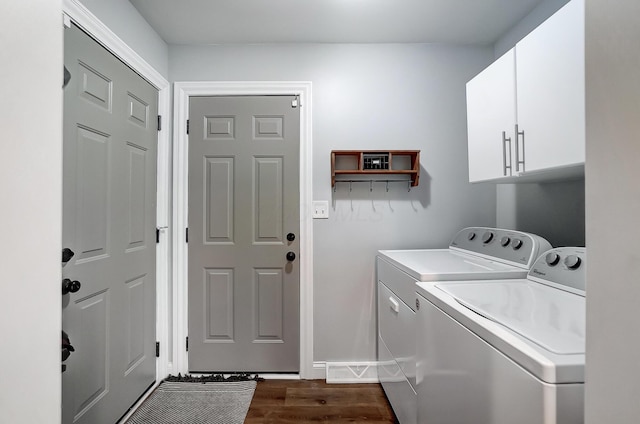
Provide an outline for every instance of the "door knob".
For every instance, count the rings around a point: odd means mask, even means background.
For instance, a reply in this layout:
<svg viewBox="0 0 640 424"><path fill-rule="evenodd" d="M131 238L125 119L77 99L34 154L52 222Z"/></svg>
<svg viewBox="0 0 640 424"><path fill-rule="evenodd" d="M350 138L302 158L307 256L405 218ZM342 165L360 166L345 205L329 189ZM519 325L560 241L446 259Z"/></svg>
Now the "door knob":
<svg viewBox="0 0 640 424"><path fill-rule="evenodd" d="M69 337L66 332L62 331L61 340L61 357L63 363L69 357L71 353L75 351L74 347L71 345ZM66 369L66 364L62 364L62 371L63 373Z"/></svg>
<svg viewBox="0 0 640 424"><path fill-rule="evenodd" d="M292 242L293 241L295 240L295 234L293 233L288 233L286 237L288 241Z"/></svg>
<svg viewBox="0 0 640 424"><path fill-rule="evenodd" d="M62 294L65 295L69 293L75 293L79 291L81 287L81 283L78 281L73 281L69 279L65 278L62 282Z"/></svg>
<svg viewBox="0 0 640 424"><path fill-rule="evenodd" d="M62 263L65 264L74 256L74 252L70 249L68 248L64 248L62 251Z"/></svg>
<svg viewBox="0 0 640 424"><path fill-rule="evenodd" d="M288 253L287 251L286 257L287 261L291 262L295 260L296 258L296 256L294 252L289 251Z"/></svg>

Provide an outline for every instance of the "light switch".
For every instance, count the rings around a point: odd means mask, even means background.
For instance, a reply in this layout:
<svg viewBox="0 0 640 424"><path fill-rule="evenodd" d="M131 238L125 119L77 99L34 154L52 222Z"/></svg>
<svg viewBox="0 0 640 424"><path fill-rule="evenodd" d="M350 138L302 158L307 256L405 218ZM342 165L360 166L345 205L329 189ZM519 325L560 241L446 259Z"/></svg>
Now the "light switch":
<svg viewBox="0 0 640 424"><path fill-rule="evenodd" d="M329 219L329 201L313 201L312 208L313 208L312 213L312 218L317 219Z"/></svg>

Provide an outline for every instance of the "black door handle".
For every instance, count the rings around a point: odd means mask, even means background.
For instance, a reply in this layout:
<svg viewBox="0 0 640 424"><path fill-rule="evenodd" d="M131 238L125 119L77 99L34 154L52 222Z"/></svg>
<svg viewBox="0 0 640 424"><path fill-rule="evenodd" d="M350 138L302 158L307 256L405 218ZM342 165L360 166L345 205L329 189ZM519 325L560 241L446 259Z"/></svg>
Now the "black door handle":
<svg viewBox="0 0 640 424"><path fill-rule="evenodd" d="M61 356L62 362L63 362L69 357L71 353L75 351L74 347L71 345L69 337L65 331L62 331L61 340L61 352L62 358ZM63 373L66 369L66 365L62 363L62 371Z"/></svg>
<svg viewBox="0 0 640 424"><path fill-rule="evenodd" d="M288 241L292 242L293 241L295 240L295 234L293 233L288 233L286 237Z"/></svg>
<svg viewBox="0 0 640 424"><path fill-rule="evenodd" d="M291 262L295 260L296 258L296 257L295 253L290 251L291 252L287 252L286 257L287 261Z"/></svg>
<svg viewBox="0 0 640 424"><path fill-rule="evenodd" d="M62 264L66 264L74 255L74 253L71 249L67 248L64 248L62 251Z"/></svg>
<svg viewBox="0 0 640 424"><path fill-rule="evenodd" d="M67 278L62 281L62 294L65 295L69 293L75 293L79 291L81 287L81 283L78 281L73 281Z"/></svg>

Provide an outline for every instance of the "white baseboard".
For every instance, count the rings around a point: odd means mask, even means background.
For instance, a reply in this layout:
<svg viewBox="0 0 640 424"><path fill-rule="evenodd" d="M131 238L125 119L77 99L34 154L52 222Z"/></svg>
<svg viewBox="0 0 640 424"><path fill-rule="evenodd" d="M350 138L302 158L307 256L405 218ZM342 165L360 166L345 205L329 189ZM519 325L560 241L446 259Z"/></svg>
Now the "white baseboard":
<svg viewBox="0 0 640 424"><path fill-rule="evenodd" d="M259 378L263 378L266 380L299 380L301 379L299 374L277 373L269 373L267 374L257 374Z"/></svg>
<svg viewBox="0 0 640 424"><path fill-rule="evenodd" d="M327 383L375 383L379 382L377 370L377 362L373 361L374 362L326 362L326 379Z"/></svg>
<svg viewBox="0 0 640 424"><path fill-rule="evenodd" d="M320 379L325 380L326 378L326 362L322 361L317 361L313 363L312 371L312 375L311 379Z"/></svg>

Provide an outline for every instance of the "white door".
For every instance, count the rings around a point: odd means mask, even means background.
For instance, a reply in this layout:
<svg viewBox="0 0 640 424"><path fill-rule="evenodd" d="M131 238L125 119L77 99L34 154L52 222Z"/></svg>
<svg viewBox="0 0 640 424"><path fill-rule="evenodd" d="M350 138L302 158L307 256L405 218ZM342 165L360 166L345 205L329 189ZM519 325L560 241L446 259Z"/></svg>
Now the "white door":
<svg viewBox="0 0 640 424"><path fill-rule="evenodd" d="M189 228L188 234L189 278L189 370L195 372L222 371L269 372L299 372L299 226L299 155L300 117L295 96L223 96L218 97L191 97L189 107Z"/></svg>
<svg viewBox="0 0 640 424"><path fill-rule="evenodd" d="M584 0L572 0L516 45L517 89L517 105L519 130L525 133L518 137L520 160L524 162L524 170L521 164L518 171L532 171L584 163L585 159L585 91Z"/></svg>
<svg viewBox="0 0 640 424"><path fill-rule="evenodd" d="M515 53L513 49L505 54L467 83L468 158L470 182L489 180L507 176L515 175L515 169L513 155L515 143L516 103L516 90Z"/></svg>
<svg viewBox="0 0 640 424"><path fill-rule="evenodd" d="M64 91L63 200L63 246L75 253L62 269L65 283L80 282L69 286L72 291L62 295L63 308L62 326L75 350L65 362L66 370L62 375L63 395L62 423L114 424L155 380L155 247L157 104L157 90L76 27L65 29L65 66L72 76Z"/></svg>

